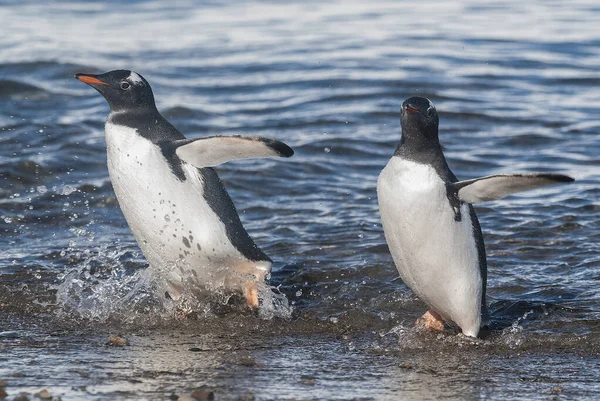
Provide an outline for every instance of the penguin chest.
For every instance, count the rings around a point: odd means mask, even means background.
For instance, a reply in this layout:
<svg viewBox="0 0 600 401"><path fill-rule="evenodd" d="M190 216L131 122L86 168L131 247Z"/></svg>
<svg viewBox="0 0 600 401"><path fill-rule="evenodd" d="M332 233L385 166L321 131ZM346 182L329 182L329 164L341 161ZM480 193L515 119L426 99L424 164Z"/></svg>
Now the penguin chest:
<svg viewBox="0 0 600 401"><path fill-rule="evenodd" d="M433 168L427 165L405 160L394 156L379 176L377 189L380 212L385 236L395 263L402 279L417 295L445 318L458 324L464 331L479 331L482 290L482 281L476 244L468 204L464 203L460 206L461 216L460 221L455 220L455 214L446 195L446 185Z"/></svg>
<svg viewBox="0 0 600 401"><path fill-rule="evenodd" d="M198 169L190 165L181 164L186 180L180 180L173 172L159 146L137 134L135 129L107 124L106 128L108 164L109 175L123 213L146 258L153 269L166 272L165 277L179 271L178 276L184 275L183 270L192 271L194 275L211 274L219 267L225 269L237 261L246 262L244 258L228 239L224 224L210 207L203 197L203 178ZM197 277L199 281L204 282L212 279L208 277Z"/></svg>

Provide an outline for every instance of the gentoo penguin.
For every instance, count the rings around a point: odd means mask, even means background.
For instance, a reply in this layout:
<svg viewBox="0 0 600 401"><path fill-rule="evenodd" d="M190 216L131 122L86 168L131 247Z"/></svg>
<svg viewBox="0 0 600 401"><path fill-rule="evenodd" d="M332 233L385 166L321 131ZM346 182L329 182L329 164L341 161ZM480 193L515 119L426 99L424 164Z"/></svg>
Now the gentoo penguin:
<svg viewBox="0 0 600 401"><path fill-rule="evenodd" d="M158 112L152 90L145 78L135 72L126 70L115 70L100 75L76 74L77 79L93 87L107 100L110 110L105 126L108 171L115 192L124 216L149 264L160 291L170 298L179 299L183 291L192 288L194 292L221 289L243 293L249 306L255 309L259 304L257 284L263 281L270 272L272 261L252 240L242 225L234 205L213 167L231 160L264 157L291 157L294 152L290 147L279 141L257 136L229 135L187 139Z"/></svg>
<svg viewBox="0 0 600 401"><path fill-rule="evenodd" d="M459 182L448 166L438 139L439 118L436 109L428 99L420 97L411 97L403 103L401 113L402 138L393 156L379 176L377 186L379 208L385 236L394 261L402 279L430 309L416 323L431 329L443 330L445 322L458 326L466 336L477 337L481 327L487 318L486 293L487 267L484 243L479 223L472 204L499 199L516 192L542 187L548 185L573 181L571 177L555 174L502 174Z"/></svg>

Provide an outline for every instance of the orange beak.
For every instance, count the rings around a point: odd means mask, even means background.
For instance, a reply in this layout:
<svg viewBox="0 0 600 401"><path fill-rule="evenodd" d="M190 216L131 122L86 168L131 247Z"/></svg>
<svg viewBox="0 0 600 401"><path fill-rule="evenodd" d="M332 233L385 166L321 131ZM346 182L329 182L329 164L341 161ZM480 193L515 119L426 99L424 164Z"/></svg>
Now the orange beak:
<svg viewBox="0 0 600 401"><path fill-rule="evenodd" d="M90 75L80 74L76 74L75 77L76 78L82 82L83 82L90 85L109 85L109 84L103 81L102 81L95 77Z"/></svg>

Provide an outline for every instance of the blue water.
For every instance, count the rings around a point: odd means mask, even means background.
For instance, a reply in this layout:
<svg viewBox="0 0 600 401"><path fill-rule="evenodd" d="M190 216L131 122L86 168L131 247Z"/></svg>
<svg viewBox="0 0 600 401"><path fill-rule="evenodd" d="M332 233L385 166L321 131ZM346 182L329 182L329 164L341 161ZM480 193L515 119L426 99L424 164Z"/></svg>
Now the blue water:
<svg viewBox="0 0 600 401"><path fill-rule="evenodd" d="M64 400L148 400L189 393L194 388L205 384L223 401L251 395L257 399L503 399L598 399L600 366L600 119L600 33L597 1L515 1L397 2L376 0L368 2L176 2L5 2L0 8L0 377L6 380L9 397L46 388ZM275 261L272 281L279 302L258 316L221 311L209 304L196 320L175 321L152 293L143 257L123 218L108 179L103 128L109 106L94 90L72 78L76 72L102 72L120 68L136 70L152 84L159 109L187 137L221 134L256 134L283 140L297 151L291 160L255 160L225 164L217 169L255 242ZM558 172L576 177L575 184L534 191L476 207L487 244L489 300L494 329L475 343L450 333L439 335L417 331L412 323L426 308L399 279L386 246L377 210L376 179L400 140L399 107L411 95L429 96L440 113L440 137L452 171L461 179L508 172ZM116 349L105 345L109 333L121 333L131 346Z"/></svg>

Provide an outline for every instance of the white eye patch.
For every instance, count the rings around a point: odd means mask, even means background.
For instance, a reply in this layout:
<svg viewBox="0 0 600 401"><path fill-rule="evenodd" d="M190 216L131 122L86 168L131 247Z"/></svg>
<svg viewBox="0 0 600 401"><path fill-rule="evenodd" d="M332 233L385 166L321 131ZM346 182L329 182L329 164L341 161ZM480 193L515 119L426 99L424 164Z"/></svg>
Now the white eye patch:
<svg viewBox="0 0 600 401"><path fill-rule="evenodd" d="M143 85L144 83L141 77L136 73L132 71L128 77L127 78L128 81L135 85Z"/></svg>

